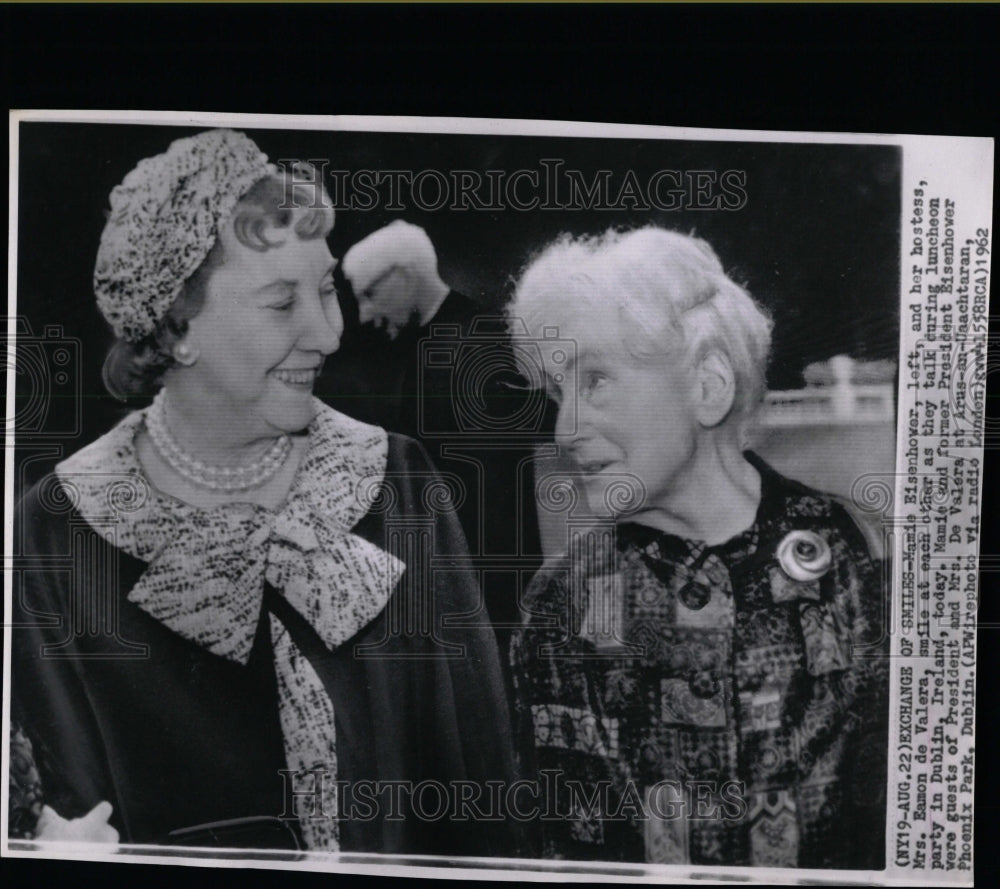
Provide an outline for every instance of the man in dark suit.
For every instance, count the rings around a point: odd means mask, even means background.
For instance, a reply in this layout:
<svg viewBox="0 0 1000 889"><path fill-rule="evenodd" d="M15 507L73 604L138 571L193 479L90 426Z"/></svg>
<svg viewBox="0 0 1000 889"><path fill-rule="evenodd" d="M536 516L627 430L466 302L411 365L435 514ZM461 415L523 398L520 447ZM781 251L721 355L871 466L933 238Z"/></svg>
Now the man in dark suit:
<svg viewBox="0 0 1000 889"><path fill-rule="evenodd" d="M541 563L541 549L534 492L533 443L539 441L546 406L540 392L530 391L517 371L503 317L485 313L477 303L449 287L440 277L435 248L423 228L398 220L354 244L339 265L356 304L346 306L345 319L356 313L357 325L347 325L340 350L329 358L316 392L332 406L352 416L413 437L423 445L446 481L485 594L485 604L503 650L512 627L520 623L519 595ZM468 620L486 621L486 614Z"/></svg>

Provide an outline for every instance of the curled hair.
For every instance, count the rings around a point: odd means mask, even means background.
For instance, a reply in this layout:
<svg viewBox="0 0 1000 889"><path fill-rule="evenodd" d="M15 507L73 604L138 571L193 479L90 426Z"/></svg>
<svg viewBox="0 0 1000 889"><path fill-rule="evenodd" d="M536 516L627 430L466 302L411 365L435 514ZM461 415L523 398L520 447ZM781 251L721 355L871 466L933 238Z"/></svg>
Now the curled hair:
<svg viewBox="0 0 1000 889"><path fill-rule="evenodd" d="M333 227L333 210L326 192L315 192L303 183L278 175L263 179L254 184L234 210L233 223L235 236L245 246L263 253L277 243L267 238L268 229L285 229L291 225L296 210L305 209L294 226L294 232L300 239L309 240L326 236ZM309 164L299 163L295 167L295 175L314 170Z"/></svg>
<svg viewBox="0 0 1000 889"><path fill-rule="evenodd" d="M746 290L728 277L712 247L702 239L653 226L627 231L610 230L601 235L578 237L564 234L529 261L515 285L514 296L507 310L512 336L538 338L545 326L568 330L570 323L609 305L617 311L622 343L633 356L683 355L692 365L713 348L726 355L735 374L736 390L731 417L743 423L751 417L765 392L765 375L770 348L772 324L770 317Z"/></svg>
<svg viewBox="0 0 1000 889"><path fill-rule="evenodd" d="M102 375L106 389L118 400L151 397L160 388L164 374L176 364L173 354L174 345L188 333L189 322L203 309L211 273L225 261L223 244L218 238L202 264L185 282L180 293L163 318L159 320L151 333L136 342L119 339L111 347L104 363ZM237 241L250 249L264 252L279 243L268 238L269 231L288 228L295 221L293 232L304 241L327 236L333 225L333 209L325 192L319 193L285 175L278 174L258 180L242 198L230 218ZM296 165L296 176L303 177L302 165ZM296 221L296 209L305 208Z"/></svg>

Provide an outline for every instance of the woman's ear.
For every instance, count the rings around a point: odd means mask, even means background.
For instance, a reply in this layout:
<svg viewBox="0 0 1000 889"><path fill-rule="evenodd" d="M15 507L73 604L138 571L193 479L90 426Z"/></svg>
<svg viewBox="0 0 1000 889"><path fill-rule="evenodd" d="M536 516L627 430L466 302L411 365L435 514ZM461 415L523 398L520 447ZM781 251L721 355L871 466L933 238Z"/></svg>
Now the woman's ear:
<svg viewBox="0 0 1000 889"><path fill-rule="evenodd" d="M731 412L736 396L736 385L735 374L728 356L719 350L714 349L705 353L698 362L695 369L695 415L699 423L706 428L713 428L721 424Z"/></svg>

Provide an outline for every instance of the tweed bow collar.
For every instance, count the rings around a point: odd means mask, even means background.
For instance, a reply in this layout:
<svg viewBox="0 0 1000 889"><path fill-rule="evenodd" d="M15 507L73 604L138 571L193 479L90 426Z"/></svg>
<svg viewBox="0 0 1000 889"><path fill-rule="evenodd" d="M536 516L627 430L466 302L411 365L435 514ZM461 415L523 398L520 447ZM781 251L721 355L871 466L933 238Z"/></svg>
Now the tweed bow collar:
<svg viewBox="0 0 1000 889"><path fill-rule="evenodd" d="M205 509L194 507L155 491L145 480L135 450L135 439L145 412L133 413L101 439L61 463L56 471L77 510L110 542L149 565L127 598L178 633L217 654L244 663L248 657L261 606L265 579L283 592L332 649L354 634L382 610L402 572L402 562L352 533L351 529L367 511L384 477L387 451L386 431L348 418L317 402L317 414L310 428L312 438L285 504L274 511L245 502Z"/></svg>

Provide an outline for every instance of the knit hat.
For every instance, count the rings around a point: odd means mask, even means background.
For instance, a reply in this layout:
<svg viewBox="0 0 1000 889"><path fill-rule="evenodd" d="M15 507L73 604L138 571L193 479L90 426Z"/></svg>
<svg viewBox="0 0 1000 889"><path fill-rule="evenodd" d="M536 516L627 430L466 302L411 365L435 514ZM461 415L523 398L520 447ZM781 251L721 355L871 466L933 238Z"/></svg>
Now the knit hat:
<svg viewBox="0 0 1000 889"><path fill-rule="evenodd" d="M110 215L101 237L94 274L94 288L100 310L118 337L134 342L150 334L179 295L186 280L197 270L214 246L220 227L241 199L257 181L276 173L276 169L248 136L231 130L217 129L174 141L164 153L141 161L110 194Z"/></svg>

